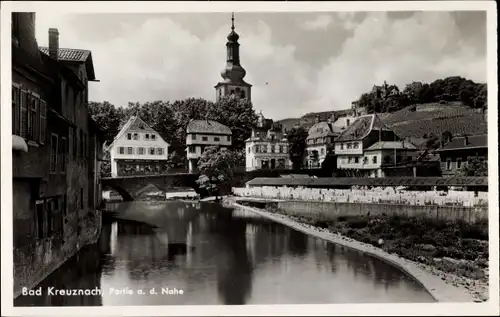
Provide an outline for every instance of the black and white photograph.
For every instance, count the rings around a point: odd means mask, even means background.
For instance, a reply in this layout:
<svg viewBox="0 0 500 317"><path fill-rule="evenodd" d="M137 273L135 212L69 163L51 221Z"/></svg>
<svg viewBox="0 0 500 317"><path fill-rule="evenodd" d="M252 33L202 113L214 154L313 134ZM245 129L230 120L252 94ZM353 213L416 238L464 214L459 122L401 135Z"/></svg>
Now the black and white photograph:
<svg viewBox="0 0 500 317"><path fill-rule="evenodd" d="M496 3L488 1L436 2L318 2L100 2L39 2L2 2L1 126L2 132L2 315L137 315L348 314L472 314L495 315L499 313L497 71Z"/></svg>

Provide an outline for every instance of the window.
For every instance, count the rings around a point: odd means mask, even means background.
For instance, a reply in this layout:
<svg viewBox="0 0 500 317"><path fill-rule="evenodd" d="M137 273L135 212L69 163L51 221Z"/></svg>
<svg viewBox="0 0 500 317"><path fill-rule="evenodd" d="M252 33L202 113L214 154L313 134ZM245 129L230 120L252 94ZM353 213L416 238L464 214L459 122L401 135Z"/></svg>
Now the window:
<svg viewBox="0 0 500 317"><path fill-rule="evenodd" d="M452 164L451 166L451 161L449 158L446 162L446 168L447 170L451 170L452 166L451 168Z"/></svg>
<svg viewBox="0 0 500 317"><path fill-rule="evenodd" d="M83 209L84 207L84 190L82 187L80 190L80 209Z"/></svg>
<svg viewBox="0 0 500 317"><path fill-rule="evenodd" d="M349 126L350 125L350 121L348 118L346 121L346 125Z"/></svg>
<svg viewBox="0 0 500 317"><path fill-rule="evenodd" d="M24 90L21 90L20 95L20 136L26 139L28 138L28 111L27 113L28 105L28 92Z"/></svg>
<svg viewBox="0 0 500 317"><path fill-rule="evenodd" d="M149 140L149 134L145 134L145 139L148 140Z"/></svg>
<svg viewBox="0 0 500 317"><path fill-rule="evenodd" d="M214 141L217 142L221 141L220 140L220 137L214 137Z"/></svg>
<svg viewBox="0 0 500 317"><path fill-rule="evenodd" d="M275 147L272 143L271 148L271 153L275 153Z"/></svg>
<svg viewBox="0 0 500 317"><path fill-rule="evenodd" d="M372 158L372 162L373 164L377 164L377 156L373 156Z"/></svg>
<svg viewBox="0 0 500 317"><path fill-rule="evenodd" d="M192 134L191 137L192 140L196 140L196 134Z"/></svg>
<svg viewBox="0 0 500 317"><path fill-rule="evenodd" d="M39 136L39 141L41 145L45 144L46 134L46 113L47 109L46 106L46 102L42 100L40 100L40 106L39 112L40 118L39 131L40 129Z"/></svg>
<svg viewBox="0 0 500 317"><path fill-rule="evenodd" d="M157 135L153 134L152 133L151 138L153 141L156 140L156 136Z"/></svg>
<svg viewBox="0 0 500 317"><path fill-rule="evenodd" d="M250 155L251 151L251 147L248 147L248 152Z"/></svg>
<svg viewBox="0 0 500 317"><path fill-rule="evenodd" d="M359 157L355 157L354 159L354 163L357 164L359 163Z"/></svg>
<svg viewBox="0 0 500 317"><path fill-rule="evenodd" d="M363 164L368 164L369 160L368 157L364 157L363 162Z"/></svg>
<svg viewBox="0 0 500 317"><path fill-rule="evenodd" d="M120 147L118 148L119 150L119 154L124 154L124 147Z"/></svg>
<svg viewBox="0 0 500 317"><path fill-rule="evenodd" d="M348 163L350 164L352 160L352 158L350 156L348 159Z"/></svg>
<svg viewBox="0 0 500 317"><path fill-rule="evenodd" d="M139 147L138 150L138 154L140 155L144 155L144 148L143 147Z"/></svg>
<svg viewBox="0 0 500 317"><path fill-rule="evenodd" d="M135 140L139 140L139 138L138 133L134 133L133 135L133 139Z"/></svg>
<svg viewBox="0 0 500 317"><path fill-rule="evenodd" d="M202 136L202 141L208 141L208 137L204 136Z"/></svg>
<svg viewBox="0 0 500 317"><path fill-rule="evenodd" d="M65 137L62 137L61 140L59 148L60 150L60 161L59 159L60 166L60 170L61 172L65 172L66 170L66 157L67 145L67 141Z"/></svg>
<svg viewBox="0 0 500 317"><path fill-rule="evenodd" d="M157 148L157 151L158 155L163 155L163 148Z"/></svg>
<svg viewBox="0 0 500 317"><path fill-rule="evenodd" d="M282 145L280 145L278 149L278 153L284 153L284 149Z"/></svg>
<svg viewBox="0 0 500 317"><path fill-rule="evenodd" d="M350 143L347 144L347 149L351 149L352 148L352 144Z"/></svg>
<svg viewBox="0 0 500 317"><path fill-rule="evenodd" d="M39 141L39 127L38 129L39 123L38 109L39 107L39 98L36 94L31 94L29 97L28 123L28 137L30 140Z"/></svg>
<svg viewBox="0 0 500 317"><path fill-rule="evenodd" d="M58 137L56 134L52 134L51 137L51 141L50 160L50 170L51 172L56 171L57 165L57 159L58 141Z"/></svg>
<svg viewBox="0 0 500 317"><path fill-rule="evenodd" d="M457 169L460 169L462 165L462 160L463 159L459 158L457 160Z"/></svg>
<svg viewBox="0 0 500 317"><path fill-rule="evenodd" d="M151 147L150 149L149 147L149 153L150 155L154 155L155 153L155 148Z"/></svg>
<svg viewBox="0 0 500 317"><path fill-rule="evenodd" d="M127 154L132 155L133 153L133 148L132 147L128 147L127 150Z"/></svg>
<svg viewBox="0 0 500 317"><path fill-rule="evenodd" d="M266 145L262 145L261 148L261 152L263 153L267 153L267 146Z"/></svg>
<svg viewBox="0 0 500 317"><path fill-rule="evenodd" d="M188 147L189 153L195 153L195 147L194 146L190 146Z"/></svg>
<svg viewBox="0 0 500 317"><path fill-rule="evenodd" d="M340 149L343 150L344 149L344 145L342 142L340 145Z"/></svg>
<svg viewBox="0 0 500 317"><path fill-rule="evenodd" d="M355 150L356 149L358 148L358 142L355 142L353 145Z"/></svg>
<svg viewBox="0 0 500 317"><path fill-rule="evenodd" d="M320 151L321 155L324 155L325 153L325 149L323 148L322 147Z"/></svg>
<svg viewBox="0 0 500 317"><path fill-rule="evenodd" d="M132 134L131 133L127 133L127 140L131 140L132 138Z"/></svg>

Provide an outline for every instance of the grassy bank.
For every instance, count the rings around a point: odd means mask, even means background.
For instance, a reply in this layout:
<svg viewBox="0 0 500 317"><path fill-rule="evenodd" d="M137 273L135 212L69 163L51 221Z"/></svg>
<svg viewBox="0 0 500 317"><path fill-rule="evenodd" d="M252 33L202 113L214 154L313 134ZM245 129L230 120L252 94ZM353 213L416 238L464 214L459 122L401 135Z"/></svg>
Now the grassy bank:
<svg viewBox="0 0 500 317"><path fill-rule="evenodd" d="M422 218L413 218L398 216L349 216L339 217L334 221L317 220L310 217L295 217L294 219L304 223L329 230L350 238L379 247L389 253L393 253L410 260L433 266L441 271L476 280L487 282L488 250L488 225L486 221L472 225L464 222L451 222L431 220ZM248 206L264 209L270 212L288 214L276 208L276 203L248 202L239 202Z"/></svg>

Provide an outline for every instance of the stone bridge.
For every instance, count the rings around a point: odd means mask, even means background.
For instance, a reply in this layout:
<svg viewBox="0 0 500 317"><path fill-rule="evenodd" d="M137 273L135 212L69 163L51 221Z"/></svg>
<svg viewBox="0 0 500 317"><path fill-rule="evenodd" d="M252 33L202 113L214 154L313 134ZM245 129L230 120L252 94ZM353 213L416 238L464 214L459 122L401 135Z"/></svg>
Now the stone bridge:
<svg viewBox="0 0 500 317"><path fill-rule="evenodd" d="M106 177L102 178L102 187L104 190L109 189L113 189L121 195L124 201L133 201L139 194L140 190L149 185L154 185L160 190L167 192L173 189L180 188L193 188L196 192L200 192L196 182L199 176L198 174L179 173L179 174L147 175L139 175L115 177Z"/></svg>

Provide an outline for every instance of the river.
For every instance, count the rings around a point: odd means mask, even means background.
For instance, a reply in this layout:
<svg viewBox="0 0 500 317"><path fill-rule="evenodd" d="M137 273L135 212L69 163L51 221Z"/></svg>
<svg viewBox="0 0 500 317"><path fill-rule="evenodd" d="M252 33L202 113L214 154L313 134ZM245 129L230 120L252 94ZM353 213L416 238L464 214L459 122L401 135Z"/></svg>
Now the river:
<svg viewBox="0 0 500 317"><path fill-rule="evenodd" d="M175 201L157 202L136 201L111 205L120 219L104 220L100 238L97 244L85 247L37 287L42 289L42 296L21 296L15 300L15 306L80 306L123 305L282 304L385 303L416 303L435 302L429 293L418 283L398 269L374 258L304 234L247 211L230 209L210 202L195 203ZM94 295L50 295L48 287L54 287L51 291L69 289L94 291Z"/></svg>

